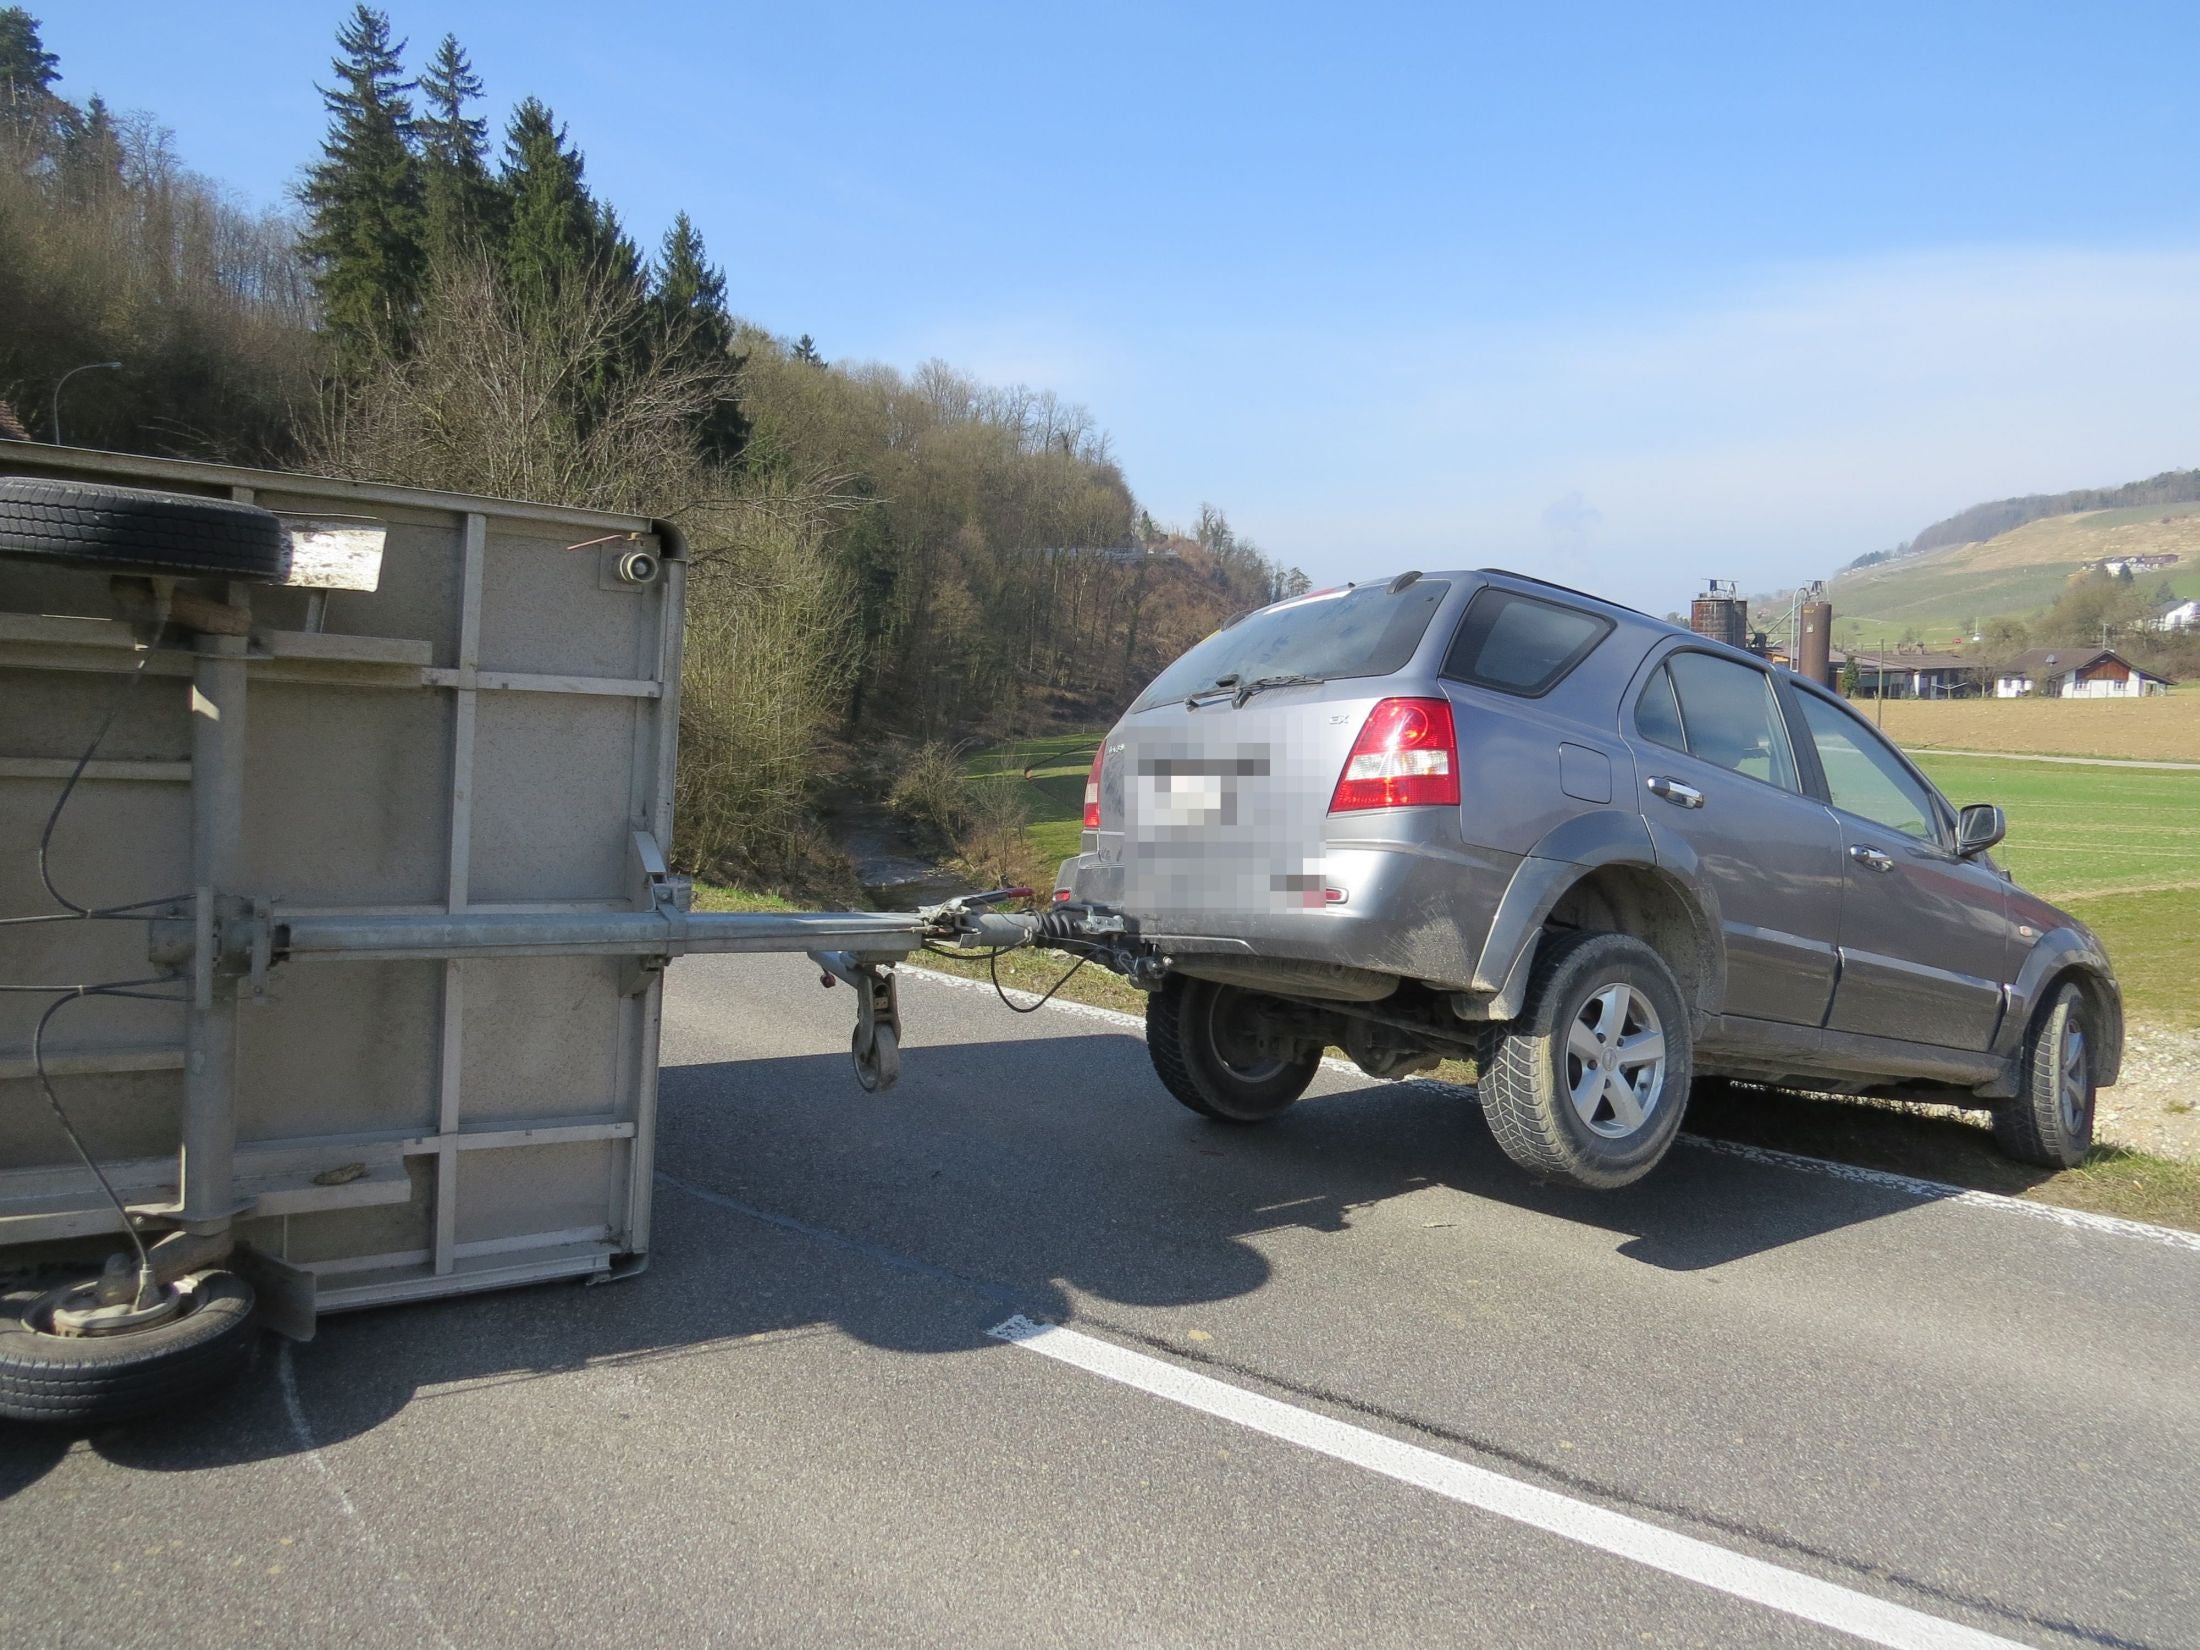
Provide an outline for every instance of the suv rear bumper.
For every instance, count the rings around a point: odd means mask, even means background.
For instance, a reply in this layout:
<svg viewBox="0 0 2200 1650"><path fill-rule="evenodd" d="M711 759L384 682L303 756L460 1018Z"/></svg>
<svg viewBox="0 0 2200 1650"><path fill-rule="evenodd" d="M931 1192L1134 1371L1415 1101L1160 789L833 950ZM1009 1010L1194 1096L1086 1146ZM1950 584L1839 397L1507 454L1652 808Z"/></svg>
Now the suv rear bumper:
<svg viewBox="0 0 2200 1650"><path fill-rule="evenodd" d="M1327 844L1323 850L1321 887L1279 898L1273 910L1143 907L1127 902L1121 854L1089 850L1061 863L1056 880L1056 896L1117 911L1134 921L1140 937L1164 951L1291 959L1398 976L1450 991L1468 991L1499 901L1521 857L1478 848L1361 839Z"/></svg>

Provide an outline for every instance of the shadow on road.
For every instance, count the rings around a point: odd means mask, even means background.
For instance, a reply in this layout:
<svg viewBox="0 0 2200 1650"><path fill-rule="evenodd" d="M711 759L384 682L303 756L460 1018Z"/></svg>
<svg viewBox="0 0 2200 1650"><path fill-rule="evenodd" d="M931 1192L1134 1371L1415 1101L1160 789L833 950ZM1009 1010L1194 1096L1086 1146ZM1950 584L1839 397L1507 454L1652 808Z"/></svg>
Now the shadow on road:
<svg viewBox="0 0 2200 1650"><path fill-rule="evenodd" d="M934 1354L994 1347L983 1331L1009 1311L1066 1319L1076 1296L1142 1307L1176 1307L1249 1295L1271 1282L1271 1264L1253 1240L1285 1228L1339 1235L1383 1201L1434 1186L1614 1234L1618 1253L1662 1269L1700 1271L1916 1207L1920 1199L1893 1188L1805 1175L1683 1146L1647 1181L1611 1194L1538 1186L1501 1156L1469 1099L1436 1085L1374 1083L1316 1096L1267 1126L1238 1128L1206 1122L1168 1099L1135 1036L1100 1034L907 1049L902 1085L887 1097L855 1094L840 1054L663 1069L654 1260L641 1277L606 1288L552 1285L330 1318L313 1344L284 1354L270 1341L254 1374L196 1410L90 1434L89 1446L116 1463L149 1471L189 1470L294 1453L368 1431L429 1390L503 1383L625 1360L735 1354L756 1341L829 1329L902 1353ZM71 1444L66 1434L12 1426L0 1432L0 1497L41 1478ZM295 1388L278 1378L294 1359Z"/></svg>

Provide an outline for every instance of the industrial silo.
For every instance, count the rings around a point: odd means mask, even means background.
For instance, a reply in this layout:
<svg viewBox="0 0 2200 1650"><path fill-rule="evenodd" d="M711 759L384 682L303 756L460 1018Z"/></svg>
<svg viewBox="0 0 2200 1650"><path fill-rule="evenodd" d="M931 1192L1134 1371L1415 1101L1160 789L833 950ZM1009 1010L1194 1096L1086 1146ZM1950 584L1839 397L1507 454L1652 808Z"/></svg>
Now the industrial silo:
<svg viewBox="0 0 2200 1650"><path fill-rule="evenodd" d="M1746 648L1748 637L1748 609L1746 601L1738 597L1733 581L1712 580L1706 593L1694 599L1691 611L1691 628L1694 633L1738 648Z"/></svg>
<svg viewBox="0 0 2200 1650"><path fill-rule="evenodd" d="M1833 614L1830 602L1823 600L1803 602L1800 607L1797 638L1796 669L1803 677L1830 688L1835 684L1830 661L1830 637Z"/></svg>

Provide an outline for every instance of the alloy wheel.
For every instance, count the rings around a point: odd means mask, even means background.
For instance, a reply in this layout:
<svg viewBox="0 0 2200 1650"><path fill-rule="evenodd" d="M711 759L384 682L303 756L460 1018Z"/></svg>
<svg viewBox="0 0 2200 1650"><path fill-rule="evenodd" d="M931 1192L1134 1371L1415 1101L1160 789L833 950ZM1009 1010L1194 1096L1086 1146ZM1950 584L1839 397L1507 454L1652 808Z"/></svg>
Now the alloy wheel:
<svg viewBox="0 0 2200 1650"><path fill-rule="evenodd" d="M1613 1140L1631 1136L1644 1125L1662 1099L1667 1060L1665 1032L1657 1012L1643 992L1628 983L1613 983L1593 992L1578 1010L1568 1031L1565 1053L1565 1079L1573 1106L1582 1123L1597 1135Z"/></svg>

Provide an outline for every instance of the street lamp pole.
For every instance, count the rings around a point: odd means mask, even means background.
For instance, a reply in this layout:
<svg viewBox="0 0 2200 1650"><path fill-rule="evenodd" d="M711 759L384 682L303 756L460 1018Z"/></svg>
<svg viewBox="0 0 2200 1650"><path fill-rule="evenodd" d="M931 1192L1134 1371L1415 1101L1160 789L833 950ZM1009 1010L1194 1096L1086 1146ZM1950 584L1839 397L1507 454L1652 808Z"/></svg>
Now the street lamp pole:
<svg viewBox="0 0 2200 1650"><path fill-rule="evenodd" d="M63 444L59 410L62 387L77 373L88 370L118 370L124 364L118 360L82 364L63 373L56 382L51 396L50 421L53 443L57 445Z"/></svg>

